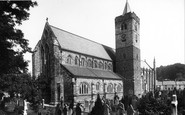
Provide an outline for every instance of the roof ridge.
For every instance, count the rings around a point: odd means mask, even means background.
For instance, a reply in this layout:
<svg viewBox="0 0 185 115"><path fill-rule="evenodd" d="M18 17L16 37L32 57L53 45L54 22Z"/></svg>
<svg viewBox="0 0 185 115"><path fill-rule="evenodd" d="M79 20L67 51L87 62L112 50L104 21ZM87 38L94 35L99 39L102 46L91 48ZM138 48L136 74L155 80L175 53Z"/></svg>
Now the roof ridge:
<svg viewBox="0 0 185 115"><path fill-rule="evenodd" d="M81 36L70 32L62 29L49 24L49 26L53 27L62 31L64 31L68 33L79 37L86 40L96 43L100 45L109 47L109 48L113 49L115 48L111 48L111 47L97 42L89 39L85 37L83 37Z"/></svg>

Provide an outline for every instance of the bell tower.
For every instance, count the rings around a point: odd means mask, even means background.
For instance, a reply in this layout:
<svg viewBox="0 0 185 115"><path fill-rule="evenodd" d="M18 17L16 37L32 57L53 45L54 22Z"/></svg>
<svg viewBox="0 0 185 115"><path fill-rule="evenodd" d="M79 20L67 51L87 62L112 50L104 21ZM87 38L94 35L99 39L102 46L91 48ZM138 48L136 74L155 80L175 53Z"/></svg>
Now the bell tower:
<svg viewBox="0 0 185 115"><path fill-rule="evenodd" d="M115 39L116 45L116 72L122 76L123 76L124 86L124 95L135 95L137 96L142 93L141 82L140 56L140 20L138 16L133 12L131 12L128 2L126 2L123 14L115 18L115 31L116 41Z"/></svg>

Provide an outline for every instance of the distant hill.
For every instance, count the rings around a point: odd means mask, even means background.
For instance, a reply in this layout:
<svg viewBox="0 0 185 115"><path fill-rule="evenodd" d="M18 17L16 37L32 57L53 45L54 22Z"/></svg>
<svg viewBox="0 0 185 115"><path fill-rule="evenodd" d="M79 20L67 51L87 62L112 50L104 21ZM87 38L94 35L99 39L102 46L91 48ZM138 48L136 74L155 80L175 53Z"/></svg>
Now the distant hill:
<svg viewBox="0 0 185 115"><path fill-rule="evenodd" d="M156 69L157 73L156 71L157 75L157 80L162 80L166 79L173 80L177 79L180 80L185 79L185 64L176 63L176 64L165 66L161 66L157 68Z"/></svg>

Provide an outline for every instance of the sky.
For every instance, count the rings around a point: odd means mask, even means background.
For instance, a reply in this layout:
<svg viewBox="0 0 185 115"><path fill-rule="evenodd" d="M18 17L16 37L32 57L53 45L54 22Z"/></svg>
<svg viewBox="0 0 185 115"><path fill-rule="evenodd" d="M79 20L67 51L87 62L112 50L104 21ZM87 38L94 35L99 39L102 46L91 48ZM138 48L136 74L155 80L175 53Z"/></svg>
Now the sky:
<svg viewBox="0 0 185 115"><path fill-rule="evenodd" d="M127 0L46 0L37 0L38 6L30 9L30 15L29 20L24 21L22 25L19 27L23 32L25 38L29 40L29 46L33 49L41 38L42 33L46 22L47 17L49 24L62 29L81 36L113 48L115 48L115 24L114 20L116 16L122 15L126 1ZM184 15L185 7L184 0L128 0L132 12L134 12L140 19L140 40L141 60L146 60L148 64L152 67L154 57L156 58L156 67L170 65L176 63L185 63L185 36L184 32L185 22ZM31 73L32 69L31 54L26 54L25 59L30 61L29 66L29 70ZM141 66L147 66L143 61Z"/></svg>

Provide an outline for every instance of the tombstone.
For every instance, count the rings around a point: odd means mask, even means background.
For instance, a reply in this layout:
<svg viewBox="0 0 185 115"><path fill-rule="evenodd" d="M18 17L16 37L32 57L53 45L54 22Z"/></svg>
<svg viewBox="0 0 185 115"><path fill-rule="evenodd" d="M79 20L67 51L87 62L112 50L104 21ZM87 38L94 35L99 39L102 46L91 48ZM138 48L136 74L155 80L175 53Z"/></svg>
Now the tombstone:
<svg viewBox="0 0 185 115"><path fill-rule="evenodd" d="M26 100L24 100L24 106L23 115L27 115L27 111L28 109Z"/></svg>
<svg viewBox="0 0 185 115"><path fill-rule="evenodd" d="M45 101L46 100L42 99L42 108L44 108Z"/></svg>
<svg viewBox="0 0 185 115"><path fill-rule="evenodd" d="M177 100L177 96L174 94L172 97L172 103L171 101L172 107L172 115L177 115L178 111L177 113L177 107L178 101Z"/></svg>

